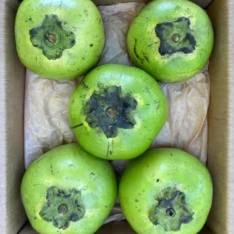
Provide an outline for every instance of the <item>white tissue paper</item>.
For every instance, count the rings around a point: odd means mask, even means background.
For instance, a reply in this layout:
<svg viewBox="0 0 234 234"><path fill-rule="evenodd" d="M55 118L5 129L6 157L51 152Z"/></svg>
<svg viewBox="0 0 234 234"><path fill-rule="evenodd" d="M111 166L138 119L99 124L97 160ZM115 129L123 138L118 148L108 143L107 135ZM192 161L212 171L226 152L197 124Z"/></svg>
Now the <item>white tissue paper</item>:
<svg viewBox="0 0 234 234"><path fill-rule="evenodd" d="M77 142L68 122L68 105L69 99L77 84L79 79L75 81L55 81L45 79L27 70L26 76L25 109L25 167L27 168L31 162L49 150L59 145L66 143ZM168 118L165 125L150 147L174 147L182 149L198 157L205 164L207 157L207 112L209 103L210 85L208 70L208 64L201 72L189 80L184 82L169 84L160 84L168 101ZM132 65L127 53L126 38L129 25L137 13L145 5L140 3L124 3L108 6L99 6L103 19L106 37L105 47L101 58L98 64L114 63ZM105 223L124 219L119 204L117 200L116 206ZM111 161L119 179L126 165L130 163L130 161Z"/></svg>

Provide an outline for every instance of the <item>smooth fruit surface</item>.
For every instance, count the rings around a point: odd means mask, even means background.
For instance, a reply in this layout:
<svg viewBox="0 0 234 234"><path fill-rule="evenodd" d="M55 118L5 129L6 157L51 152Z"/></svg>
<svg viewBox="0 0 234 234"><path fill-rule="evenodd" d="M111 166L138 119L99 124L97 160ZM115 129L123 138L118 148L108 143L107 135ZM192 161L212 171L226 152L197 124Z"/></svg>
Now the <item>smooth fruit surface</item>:
<svg viewBox="0 0 234 234"><path fill-rule="evenodd" d="M74 132L81 146L87 151L93 155L109 160L118 159L128 159L136 157L143 153L150 145L165 123L167 116L167 101L160 87L152 77L143 71L137 68L121 65L108 64L96 68L90 72L76 89L71 97L69 105L69 119L70 125Z"/></svg>
<svg viewBox="0 0 234 234"><path fill-rule="evenodd" d="M99 10L92 1L80 0L24 0L21 4L18 10L15 23L15 36L17 51L21 62L28 68L34 72L48 78L60 80L67 79L74 79L85 73L96 64L102 52L104 45L104 32L102 20Z"/></svg>
<svg viewBox="0 0 234 234"><path fill-rule="evenodd" d="M177 82L186 80L201 71L207 62L211 54L214 40L214 35L211 22L207 14L204 10L194 3L186 0L154 0L147 4L139 13L132 23L128 32L127 41L129 53L133 61L136 66L143 69L152 75L157 80L164 82Z"/></svg>
<svg viewBox="0 0 234 234"><path fill-rule="evenodd" d="M21 193L23 204L30 222L35 230L42 234L93 234L103 223L109 214L115 203L117 192L117 187L115 175L109 163L105 161L92 156L86 152L76 144L67 144L56 148L48 152L33 162L27 170L23 178L21 186Z"/></svg>
<svg viewBox="0 0 234 234"><path fill-rule="evenodd" d="M198 233L205 223L211 207L213 189L210 175L206 167L195 157L179 149L167 148L150 150L135 160L125 171L121 180L119 193L121 206L124 214L130 224L138 234L170 234L174 233L181 234L194 234Z"/></svg>

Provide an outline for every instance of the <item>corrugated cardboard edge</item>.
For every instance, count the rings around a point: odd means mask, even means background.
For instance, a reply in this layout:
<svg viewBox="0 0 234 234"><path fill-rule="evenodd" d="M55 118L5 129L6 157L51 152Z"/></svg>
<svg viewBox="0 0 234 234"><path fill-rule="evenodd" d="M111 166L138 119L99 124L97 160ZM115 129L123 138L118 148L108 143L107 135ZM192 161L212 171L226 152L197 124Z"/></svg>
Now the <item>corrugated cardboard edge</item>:
<svg viewBox="0 0 234 234"><path fill-rule="evenodd" d="M209 113L209 132L208 155L208 166L213 178L214 184L214 193L215 191L212 210L207 224L214 234L234 234L234 147L234 107L233 103L234 93L234 45L233 41L234 33L234 0L216 0L209 9L209 13L214 25L216 42L214 51L210 65L211 87L211 99Z"/></svg>
<svg viewBox="0 0 234 234"><path fill-rule="evenodd" d="M24 86L24 70L17 57L14 42L14 20L17 2L9 1L10 2L1 1L0 12L0 92L0 167L0 211L1 217L0 221L1 233L6 234L15 234L26 220L25 214L19 197L20 191L20 183L24 171L23 156L23 116Z"/></svg>
<svg viewBox="0 0 234 234"><path fill-rule="evenodd" d="M108 5L120 3L130 2L131 0L93 0L93 3L94 1L96 5ZM196 3L201 6L201 7L206 8L211 4L213 0L190 0ZM133 0L135 2L144 2L146 3L150 1L151 0Z"/></svg>
<svg viewBox="0 0 234 234"><path fill-rule="evenodd" d="M98 231L94 234L136 234L136 232L132 230L132 229L126 221L122 221L120 222L114 222L107 225L105 225ZM22 231L17 234L39 234L35 232L29 224L27 224L22 230ZM205 229L198 233L201 234L212 234L209 230Z"/></svg>

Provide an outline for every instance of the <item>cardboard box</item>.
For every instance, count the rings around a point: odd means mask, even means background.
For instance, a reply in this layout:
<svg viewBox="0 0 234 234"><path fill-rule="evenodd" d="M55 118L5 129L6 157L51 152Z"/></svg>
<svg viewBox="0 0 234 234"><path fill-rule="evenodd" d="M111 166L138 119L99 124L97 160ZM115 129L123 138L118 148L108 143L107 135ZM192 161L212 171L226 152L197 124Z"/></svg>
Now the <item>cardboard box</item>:
<svg viewBox="0 0 234 234"><path fill-rule="evenodd" d="M232 105L232 100L234 88L234 72L232 65L234 66L234 44L232 36L234 35L234 0L216 0L209 6L208 11L213 23L215 31L215 45L210 64L211 86L211 101L208 115L209 125L208 166L213 178L214 186L214 197L212 209L203 234L234 234L234 193L234 156L233 152L234 148L234 132L232 132L234 125L234 109ZM33 234L35 233L27 223L27 219L20 198L20 185L24 170L23 120L24 114L24 89L25 69L19 61L16 53L14 39L14 23L16 11L20 2L16 0L2 0L0 10L0 117L0 163L1 167L0 174L0 211L1 217L0 222L1 234ZM130 234L135 233L126 222L119 222L110 224L102 227L98 234ZM97 4L110 4L116 1L108 0L96 0ZM197 0L203 7L208 6L211 0Z"/></svg>

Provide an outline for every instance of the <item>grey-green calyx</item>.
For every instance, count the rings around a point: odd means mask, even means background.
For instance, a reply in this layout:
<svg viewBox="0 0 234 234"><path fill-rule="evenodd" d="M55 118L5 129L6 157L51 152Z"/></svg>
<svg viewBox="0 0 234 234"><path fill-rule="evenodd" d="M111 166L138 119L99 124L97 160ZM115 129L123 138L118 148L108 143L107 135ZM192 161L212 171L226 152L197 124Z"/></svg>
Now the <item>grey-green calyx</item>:
<svg viewBox="0 0 234 234"><path fill-rule="evenodd" d="M66 30L63 28L62 23L59 19L57 15L45 15L45 17L41 25L37 27L30 30L29 33L31 42L34 47L36 47L40 48L45 56L50 60L55 60L61 57L64 50L70 48L74 46L76 42L75 39L75 35L72 31Z"/></svg>
<svg viewBox="0 0 234 234"><path fill-rule="evenodd" d="M91 128L98 128L103 131L107 138L112 138L116 137L118 132L118 128L127 129L132 129L136 123L133 117L132 111L136 109L137 105L137 101L129 94L123 97L121 86L109 86L111 87L101 88L97 91L94 91L89 100L85 103L84 108L84 114L86 117L86 121Z"/></svg>
<svg viewBox="0 0 234 234"><path fill-rule="evenodd" d="M178 190L175 190L170 188L165 191L164 192L162 197L161 198L157 198L157 204L151 211L149 215L149 218L151 222L155 225L161 225L164 229L166 231L179 231L181 227L181 225L190 223L193 219L193 214L189 209L187 206L186 201L186 197L184 193Z"/></svg>
<svg viewBox="0 0 234 234"><path fill-rule="evenodd" d="M47 201L47 202L41 210L39 214L44 221L48 222L52 222L53 226L59 229L64 229L64 230L68 228L70 224L70 222L76 222L83 218L85 214L85 209L80 205L81 192L75 189L72 189L68 191L56 188L55 186L48 188L46 197Z"/></svg>
<svg viewBox="0 0 234 234"><path fill-rule="evenodd" d="M162 55L171 55L178 52L182 52L186 54L192 53L195 49L196 45L196 41L192 31L190 28L190 22L189 18L183 17L179 17L176 21L172 22L167 22L161 23L156 25L155 29L156 35L160 38L160 42L159 53Z"/></svg>

